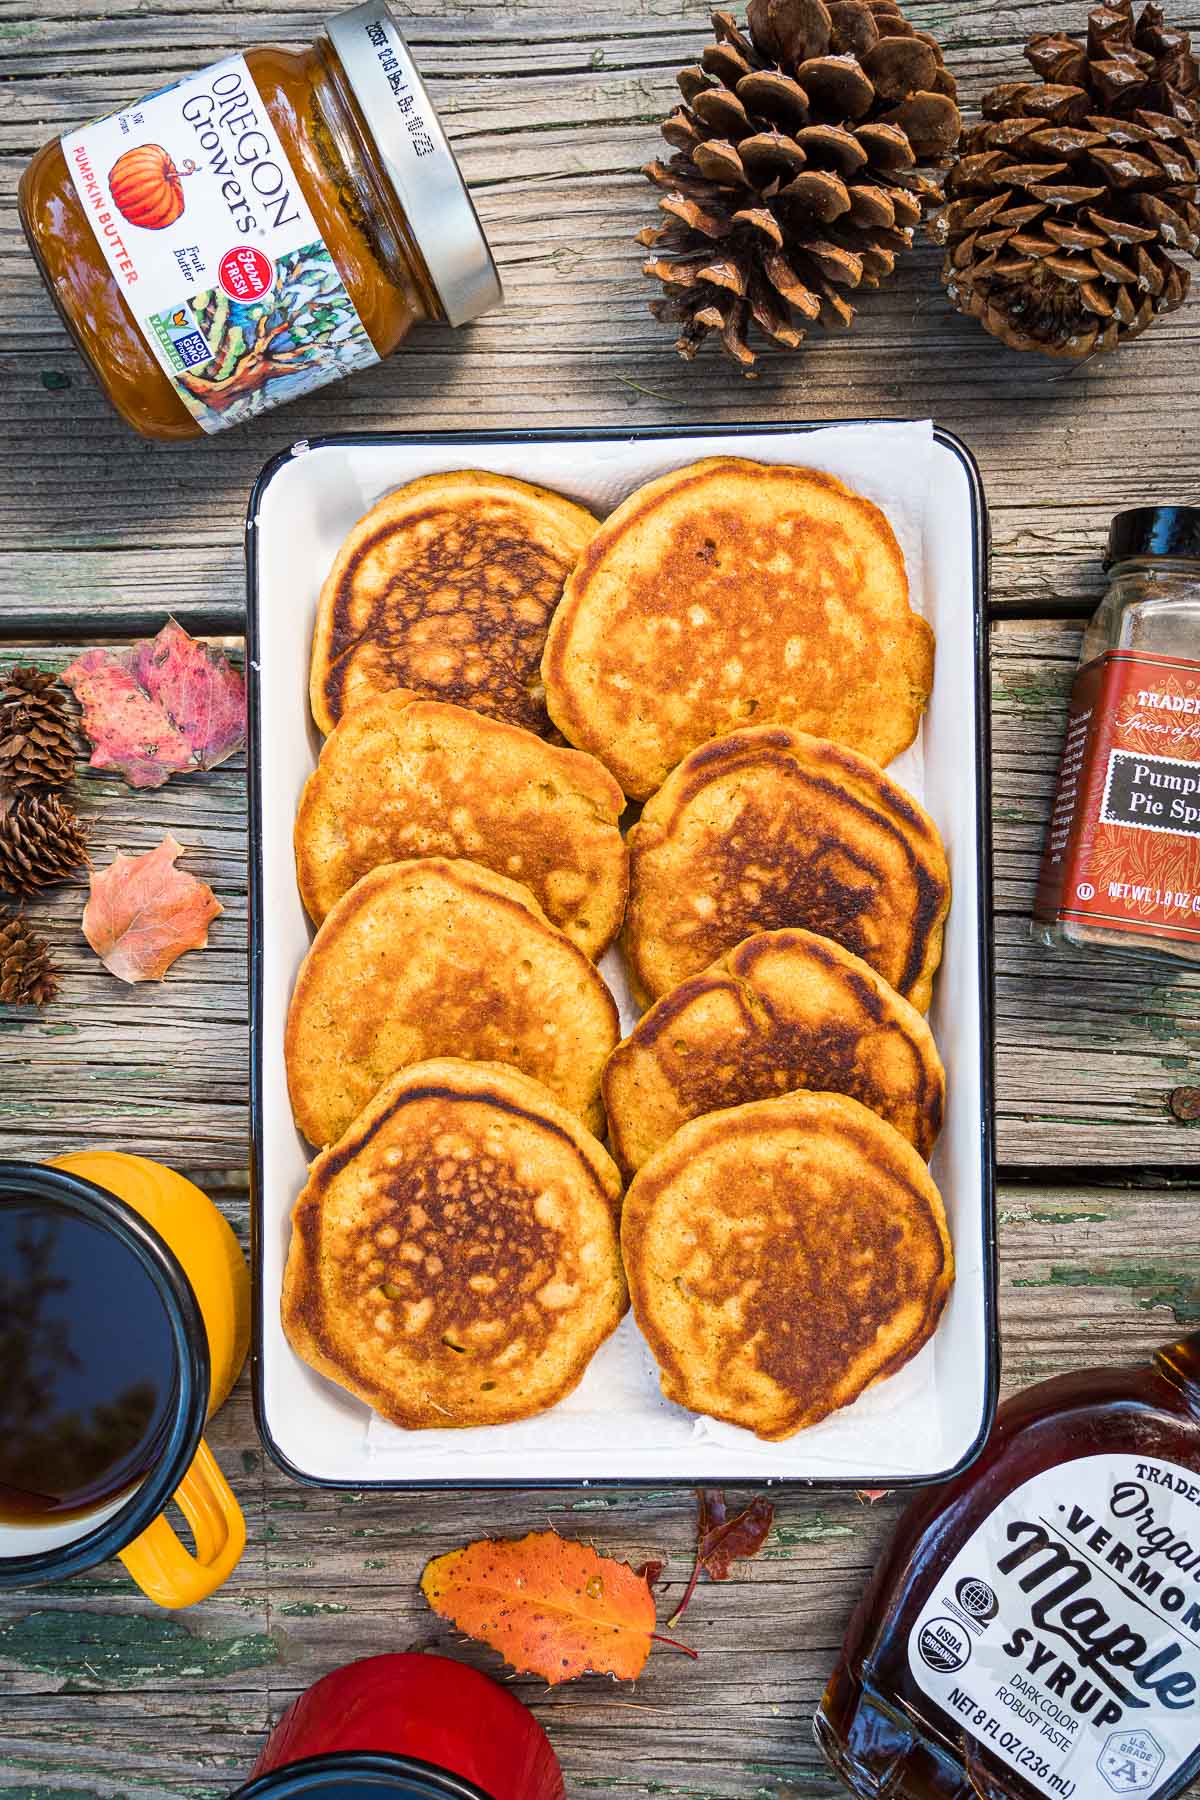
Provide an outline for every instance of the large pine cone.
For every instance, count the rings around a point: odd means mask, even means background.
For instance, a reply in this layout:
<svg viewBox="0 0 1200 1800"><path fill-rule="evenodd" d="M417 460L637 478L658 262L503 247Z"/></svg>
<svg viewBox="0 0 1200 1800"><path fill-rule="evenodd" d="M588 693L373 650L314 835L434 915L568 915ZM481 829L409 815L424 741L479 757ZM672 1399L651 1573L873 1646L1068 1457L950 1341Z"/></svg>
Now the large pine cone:
<svg viewBox="0 0 1200 1800"><path fill-rule="evenodd" d="M1074 359L1116 347L1183 302L1191 278L1169 252L1196 254L1200 241L1197 182L1200 171L1200 78L1187 33L1165 29L1161 8L1148 4L1135 22L1131 0L1117 0L1090 12L1086 45L1062 34L1032 38L1025 53L1041 81L1008 83L992 91L983 101L984 122L965 133L960 157L946 181L950 203L934 224L934 235L948 246L943 278L954 305L1010 346Z"/></svg>
<svg viewBox="0 0 1200 1800"><path fill-rule="evenodd" d="M0 889L23 897L66 878L88 860L85 839L76 814L58 795L29 792L11 797L0 816Z"/></svg>
<svg viewBox="0 0 1200 1800"><path fill-rule="evenodd" d="M16 665L0 681L0 783L15 788L61 789L73 777L76 757L76 740L69 697L53 673L28 665Z"/></svg>
<svg viewBox="0 0 1200 1800"><path fill-rule="evenodd" d="M11 914L0 920L0 1004L9 1005L33 1004L42 1007L57 995L60 985L58 975L52 963L48 943L19 917Z"/></svg>
<svg viewBox="0 0 1200 1800"><path fill-rule="evenodd" d="M935 37L916 31L893 0L749 0L747 36L725 11L711 15L717 41L703 52L702 66L683 68L677 79L686 103L663 122L662 135L677 151L666 165L652 161L643 172L665 192L659 204L669 224L640 233L640 241L658 252L643 271L662 282L665 297L650 304L655 316L682 325L676 348L689 361L709 332L718 334L726 352L746 369L756 361L746 337L751 320L772 346L795 350L810 323L849 325L855 314L846 292L879 285L892 273L898 253L909 247L925 201L941 195L938 184L920 171L943 163L962 126L953 83Z"/></svg>

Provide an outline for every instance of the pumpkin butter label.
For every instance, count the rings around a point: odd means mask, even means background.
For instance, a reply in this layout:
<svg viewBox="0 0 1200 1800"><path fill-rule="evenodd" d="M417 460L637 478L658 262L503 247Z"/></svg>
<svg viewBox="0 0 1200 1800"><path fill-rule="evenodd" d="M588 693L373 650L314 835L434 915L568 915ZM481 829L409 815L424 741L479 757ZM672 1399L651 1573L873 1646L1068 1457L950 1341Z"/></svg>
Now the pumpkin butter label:
<svg viewBox="0 0 1200 1800"><path fill-rule="evenodd" d="M62 139L65 159L105 259L147 342L184 404L206 432L221 430L379 360L301 191L293 169L242 57L234 56Z"/></svg>

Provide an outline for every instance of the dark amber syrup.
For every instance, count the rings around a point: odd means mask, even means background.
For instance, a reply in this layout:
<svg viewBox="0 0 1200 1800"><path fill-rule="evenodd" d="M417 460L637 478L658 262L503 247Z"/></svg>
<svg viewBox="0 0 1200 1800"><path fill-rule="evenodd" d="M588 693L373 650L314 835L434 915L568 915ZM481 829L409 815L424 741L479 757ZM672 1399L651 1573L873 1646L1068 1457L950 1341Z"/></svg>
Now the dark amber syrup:
<svg viewBox="0 0 1200 1800"><path fill-rule="evenodd" d="M0 1523L45 1525L95 1510L125 1494L153 1468L168 1436L177 1382L177 1362L170 1318L154 1281L133 1250L114 1233L67 1210L18 1196L0 1197Z"/></svg>
<svg viewBox="0 0 1200 1800"><path fill-rule="evenodd" d="M1004 1404L983 1453L964 1476L922 1495L908 1508L851 1620L843 1650L817 1712L814 1734L829 1762L853 1793L893 1800L965 1800L972 1795L1044 1800L1044 1794L934 1702L912 1677L909 1638L939 1581L957 1553L1008 1495L1034 1476L1076 1459L1111 1454L1136 1455L1200 1473L1200 1339L1200 1333L1159 1352L1153 1363L1138 1368L1089 1370L1044 1382ZM1108 1792L1142 1792L1151 1800L1166 1800L1200 1774L1200 1713L1192 1753L1170 1779L1139 1789L1108 1784Z"/></svg>

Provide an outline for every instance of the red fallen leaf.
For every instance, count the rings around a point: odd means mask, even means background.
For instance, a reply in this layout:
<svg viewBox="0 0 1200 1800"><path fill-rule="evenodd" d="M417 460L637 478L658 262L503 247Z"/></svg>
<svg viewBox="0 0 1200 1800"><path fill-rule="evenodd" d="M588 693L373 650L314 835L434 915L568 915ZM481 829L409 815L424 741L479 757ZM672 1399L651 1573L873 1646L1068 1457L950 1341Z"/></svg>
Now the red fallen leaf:
<svg viewBox="0 0 1200 1800"><path fill-rule="evenodd" d="M242 679L224 655L193 639L172 619L153 640L143 640L123 654L97 648L84 653L61 676L75 692L83 709L83 726L93 746L92 767L118 771L132 787L159 787L173 774L214 767L241 748L245 737L245 697Z"/></svg>
<svg viewBox="0 0 1200 1800"><path fill-rule="evenodd" d="M190 636L171 619L154 640L138 643L132 654L132 671L135 678L190 743L198 768L214 768L244 746L246 725L246 703L242 677L223 654Z"/></svg>
<svg viewBox="0 0 1200 1800"><path fill-rule="evenodd" d="M855 1490L860 1501L869 1504L873 1504L887 1497L890 1491L885 1489L871 1489L867 1490Z"/></svg>
<svg viewBox="0 0 1200 1800"><path fill-rule="evenodd" d="M184 772L193 766L191 745L155 702L141 689L122 660L105 649L88 650L63 672L62 680L74 690L83 708L83 727L94 747L89 766L119 771L133 788L162 786L171 774Z"/></svg>
<svg viewBox="0 0 1200 1800"><path fill-rule="evenodd" d="M729 1519L723 1494L719 1490L699 1489L698 1494L698 1532L697 1555L691 1578L678 1607L667 1623L672 1628L677 1624L690 1602L703 1569L715 1581L729 1580L734 1561L753 1558L763 1549L773 1523L774 1507L764 1496L758 1496L741 1512Z"/></svg>
<svg viewBox="0 0 1200 1800"><path fill-rule="evenodd" d="M712 1580L723 1581L729 1579L733 1562L754 1557L763 1549L773 1523L774 1507L764 1496L758 1496L740 1513L730 1520L726 1516L723 1496L715 1496L720 1502L719 1514L713 1510L709 1529L701 1542L699 1558Z"/></svg>
<svg viewBox="0 0 1200 1800"><path fill-rule="evenodd" d="M646 1579L624 1563L601 1555L590 1547L546 1531L515 1540L481 1540L432 1560L423 1571L420 1588L432 1609L470 1636L491 1645L520 1673L535 1673L554 1686L589 1671L631 1680L639 1675L649 1655L656 1621L655 1603Z"/></svg>
<svg viewBox="0 0 1200 1800"><path fill-rule="evenodd" d="M90 876L91 890L82 921L85 938L113 975L127 983L161 979L175 959L187 950L206 946L209 924L223 909L210 887L173 866L183 847L168 835L156 849L138 858L119 855L108 869Z"/></svg>

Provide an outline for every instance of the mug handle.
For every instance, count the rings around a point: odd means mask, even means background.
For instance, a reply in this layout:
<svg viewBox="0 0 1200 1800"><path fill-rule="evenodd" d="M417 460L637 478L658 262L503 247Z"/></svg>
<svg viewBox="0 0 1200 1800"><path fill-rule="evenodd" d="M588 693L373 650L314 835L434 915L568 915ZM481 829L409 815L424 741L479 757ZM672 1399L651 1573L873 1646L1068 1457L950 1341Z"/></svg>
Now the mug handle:
<svg viewBox="0 0 1200 1800"><path fill-rule="evenodd" d="M195 1555L187 1549L164 1515L160 1515L131 1543L118 1553L129 1574L148 1597L164 1608L177 1609L204 1599L222 1585L239 1561L246 1542L246 1524L238 1503L204 1439L174 1496L194 1533Z"/></svg>

